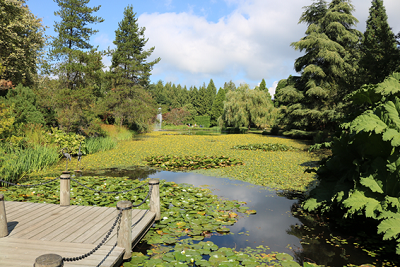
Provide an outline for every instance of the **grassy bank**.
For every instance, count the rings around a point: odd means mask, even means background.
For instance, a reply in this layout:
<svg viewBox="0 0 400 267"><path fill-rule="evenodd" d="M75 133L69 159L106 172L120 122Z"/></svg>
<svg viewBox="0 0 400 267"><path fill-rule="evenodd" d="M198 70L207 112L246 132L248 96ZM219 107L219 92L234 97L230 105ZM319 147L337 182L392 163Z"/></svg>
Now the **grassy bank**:
<svg viewBox="0 0 400 267"><path fill-rule="evenodd" d="M314 164L317 158L304 150L308 147L303 141L255 134L243 134L212 136L198 135L168 135L164 132L154 132L142 136L143 138L137 140L120 142L115 149L90 155L84 157L82 163L83 170L96 170L108 168L123 168L136 165L143 166L147 164L145 158L152 156L163 155L186 156L227 156L243 161L245 165L215 169L199 170L195 171L211 176L228 177L260 185L281 189L304 190L307 185L314 180L313 174L303 173L307 166ZM232 149L235 145L274 143L295 147L297 150L285 151L271 151L267 152L259 150L244 150ZM51 170L58 173L65 168L65 163L62 161Z"/></svg>

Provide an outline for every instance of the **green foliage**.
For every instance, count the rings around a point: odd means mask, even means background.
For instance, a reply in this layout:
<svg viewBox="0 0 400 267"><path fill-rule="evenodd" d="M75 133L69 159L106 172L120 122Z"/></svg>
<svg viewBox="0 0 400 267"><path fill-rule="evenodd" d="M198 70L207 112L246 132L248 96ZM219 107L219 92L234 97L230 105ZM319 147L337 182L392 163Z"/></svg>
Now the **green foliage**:
<svg viewBox="0 0 400 267"><path fill-rule="evenodd" d="M44 124L44 117L38 107L36 94L29 88L25 87L20 83L17 87L12 90L8 90L8 92L5 98L0 100L5 103L9 106L13 106L13 115L15 118L15 124L31 124L29 123L38 124Z"/></svg>
<svg viewBox="0 0 400 267"><path fill-rule="evenodd" d="M190 170L203 169L218 168L230 166L241 165L243 164L243 162L229 157L221 156L186 156L182 157L176 156L168 156L155 156L149 157L145 159L148 163L149 166L160 168L167 170Z"/></svg>
<svg viewBox="0 0 400 267"><path fill-rule="evenodd" d="M110 51L112 54L112 60L111 71L113 74L114 86L123 85L127 86L140 85L146 88L149 84L150 73L154 65L162 59L158 58L150 62L146 63L146 59L151 55L155 48L154 46L145 52L144 48L148 40L144 36L145 27L139 28L137 21L136 15L133 11L133 7L130 5L124 9L124 16L122 21L117 25L119 26L115 33L116 35L114 45L116 45L116 50Z"/></svg>
<svg viewBox="0 0 400 267"><path fill-rule="evenodd" d="M195 122L198 126L202 126L206 128L209 128L210 126L210 116L196 116L195 118Z"/></svg>
<svg viewBox="0 0 400 267"><path fill-rule="evenodd" d="M91 138L87 138L85 141L85 145L83 150L83 154L92 154L100 151L104 151L112 149L116 147L117 146L117 142L114 138L108 137L93 137Z"/></svg>
<svg viewBox="0 0 400 267"><path fill-rule="evenodd" d="M345 107L348 103L343 100L348 93L358 87L355 82L358 68L359 52L357 48L362 34L353 28L358 21L351 13L355 10L348 0L332 1L328 6L324 0L320 0L306 7L298 23L304 23L308 26L305 37L298 41L291 44L294 49L306 54L295 60L295 68L297 72L301 73L301 77L292 77L282 82L276 94L277 104L280 108L281 117L279 123L284 126L287 133L291 136L296 131L307 132L324 131L333 132L344 117Z"/></svg>
<svg viewBox="0 0 400 267"><path fill-rule="evenodd" d="M91 36L99 31L86 27L90 24L102 23L104 19L92 15L93 12L97 12L101 6L91 8L87 6L90 0L54 0L61 9L54 14L62 19L55 23L54 30L59 36L53 37L51 44L51 49L49 55L50 60L54 60L61 63L54 65L51 71L71 89L75 86L81 87L86 85L87 78L91 76L97 72L101 72L102 65L101 60L101 56L93 47L89 42Z"/></svg>
<svg viewBox="0 0 400 267"><path fill-rule="evenodd" d="M400 228L391 226L400 224L400 108L400 76L397 72L382 83L375 86L363 87L351 95L352 99L370 104L370 108L349 122L342 124L343 131L339 137L334 139L331 145L332 149L332 155L317 171L320 181L319 186L311 192L310 197L304 204L304 208L310 210L320 209L324 212L341 209L346 217L349 216L362 215L379 221L378 232L384 234L383 239L396 239L398 243L397 253L400 254Z"/></svg>
<svg viewBox="0 0 400 267"><path fill-rule="evenodd" d="M218 120L221 116L223 112L224 107L225 95L225 89L224 91L221 87L218 91L218 92L213 103L211 111L211 126L215 126L218 125Z"/></svg>
<svg viewBox="0 0 400 267"><path fill-rule="evenodd" d="M265 127L269 124L272 124L274 119L274 108L270 98L263 92L259 90L251 90L246 83L234 91L229 91L226 95L226 100L224 104L224 110L221 118L225 127L232 126L236 128L243 127L249 128L252 126L261 127Z"/></svg>
<svg viewBox="0 0 400 267"><path fill-rule="evenodd" d="M7 136L12 128L13 123L14 125L15 117L11 115L13 115L13 106L7 106L6 104L2 103L0 103L0 137L4 137Z"/></svg>
<svg viewBox="0 0 400 267"><path fill-rule="evenodd" d="M373 84L380 83L400 65L400 50L398 49L395 37L387 21L386 11L382 0L373 0L369 13L366 30L363 36L361 48L363 55L361 61L360 60L362 81L365 84Z"/></svg>
<svg viewBox="0 0 400 267"><path fill-rule="evenodd" d="M62 151L61 150L65 148L67 153L73 154L73 155L78 153L80 145L82 150L85 151L85 137L81 135L70 133L66 133L61 130L55 128L51 128L51 133L47 133L48 143L51 144L55 144L59 150L60 153Z"/></svg>
<svg viewBox="0 0 400 267"><path fill-rule="evenodd" d="M46 39L44 35L45 28L42 24L40 19L33 15L24 1L10 0L2 0L0 6L0 28L2 29L0 33L0 64L6 67L0 73L0 79L10 80L15 85L21 83L27 86L33 85L36 80L38 66L41 62L41 58Z"/></svg>
<svg viewBox="0 0 400 267"><path fill-rule="evenodd" d="M0 157L0 175L1 179L11 182L16 182L23 177L34 172L40 171L47 168L55 163L59 161L59 152L57 148L48 146L34 146L33 148L29 148L21 150L17 150L13 153L7 153L8 156ZM0 154L3 154L4 150L0 147Z"/></svg>
<svg viewBox="0 0 400 267"><path fill-rule="evenodd" d="M183 108L174 108L169 112L164 115L164 121L166 124L181 125L189 120L191 116L190 112L187 111Z"/></svg>
<svg viewBox="0 0 400 267"><path fill-rule="evenodd" d="M262 144L258 144L240 145L233 146L232 149L249 150L253 150L272 151L284 151L295 150L296 148L282 144L276 143L266 143Z"/></svg>

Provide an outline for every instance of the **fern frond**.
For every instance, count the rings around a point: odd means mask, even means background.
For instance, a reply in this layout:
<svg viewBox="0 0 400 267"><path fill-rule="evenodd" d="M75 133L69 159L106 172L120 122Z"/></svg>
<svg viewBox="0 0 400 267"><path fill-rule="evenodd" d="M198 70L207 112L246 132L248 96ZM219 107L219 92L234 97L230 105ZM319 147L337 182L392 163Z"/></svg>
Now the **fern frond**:
<svg viewBox="0 0 400 267"><path fill-rule="evenodd" d="M400 219L396 218L390 218L383 220L378 226L378 234L384 233L383 240L387 240L397 238L400 234Z"/></svg>

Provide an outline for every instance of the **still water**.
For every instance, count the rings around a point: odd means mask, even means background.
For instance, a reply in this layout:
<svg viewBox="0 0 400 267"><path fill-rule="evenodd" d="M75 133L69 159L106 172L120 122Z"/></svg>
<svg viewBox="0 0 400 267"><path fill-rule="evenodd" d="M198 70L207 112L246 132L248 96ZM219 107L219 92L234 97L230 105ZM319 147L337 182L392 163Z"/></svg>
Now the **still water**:
<svg viewBox="0 0 400 267"><path fill-rule="evenodd" d="M343 244L336 238L340 233L333 235L328 227L310 221L292 212L299 201L286 198L274 190L240 181L206 176L195 173L173 172L140 169L126 170L104 170L102 173L85 173L85 175L127 176L133 179L157 178L172 182L191 184L195 186L206 186L216 195L224 199L244 201L249 208L257 211L256 215L242 216L230 229L233 234L223 235L214 235L206 239L212 241L220 247L226 247L240 249L248 247L255 248L260 245L267 246L274 252L284 252L292 255L299 263L305 260L328 266L343 266L351 263L358 265L372 263L379 265L381 261L369 256L367 252L354 246L355 240L348 239L348 244Z"/></svg>

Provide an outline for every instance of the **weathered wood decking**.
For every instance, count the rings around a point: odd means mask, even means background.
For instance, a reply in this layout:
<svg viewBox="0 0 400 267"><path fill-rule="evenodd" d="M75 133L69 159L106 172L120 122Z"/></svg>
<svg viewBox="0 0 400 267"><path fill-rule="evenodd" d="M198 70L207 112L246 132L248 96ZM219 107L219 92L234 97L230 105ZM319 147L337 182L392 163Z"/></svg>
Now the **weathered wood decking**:
<svg viewBox="0 0 400 267"><path fill-rule="evenodd" d="M5 206L9 236L0 238L0 267L23 266L33 266L36 258L44 254L53 253L65 257L77 257L87 253L99 244L116 219L118 212L116 208L85 206L69 206L63 207L53 204L5 201ZM77 266L97 266L105 257L117 240L116 228L106 243L92 255L83 260L72 262L64 262L64 267ZM155 219L155 212L148 211L141 221L132 229L132 247L136 245L152 225ZM124 249L117 246L105 260L101 266L117 266L122 260ZM132 209L132 224L143 216L144 210Z"/></svg>

